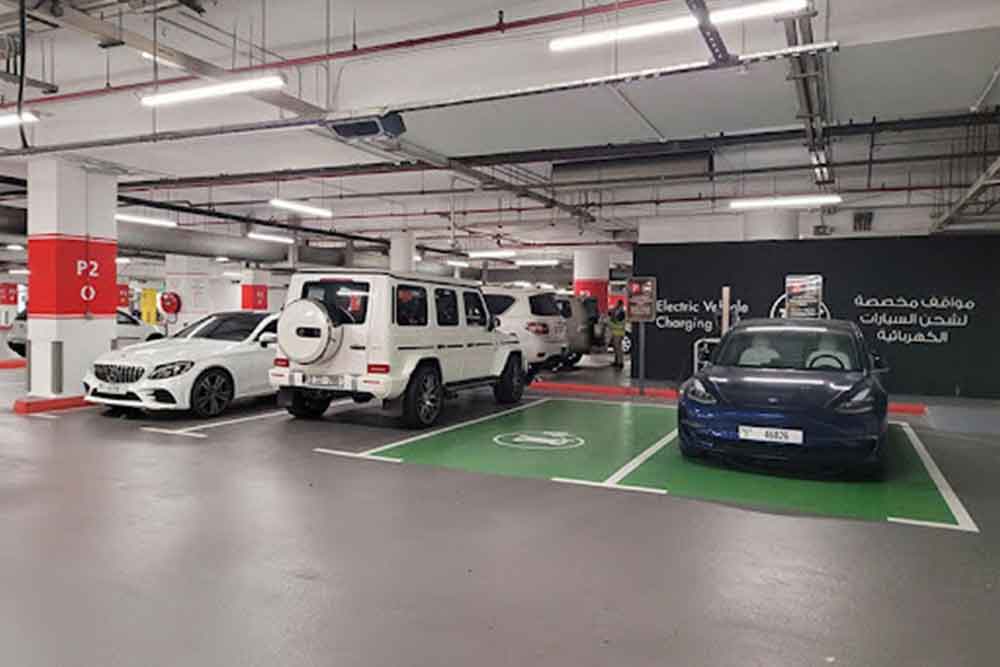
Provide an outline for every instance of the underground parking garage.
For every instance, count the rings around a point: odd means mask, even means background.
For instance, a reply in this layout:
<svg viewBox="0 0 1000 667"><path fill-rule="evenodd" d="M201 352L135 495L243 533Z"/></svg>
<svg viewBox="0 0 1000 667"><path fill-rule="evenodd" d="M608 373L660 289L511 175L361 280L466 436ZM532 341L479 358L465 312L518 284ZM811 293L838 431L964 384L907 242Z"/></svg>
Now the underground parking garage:
<svg viewBox="0 0 1000 667"><path fill-rule="evenodd" d="M0 17L8 65L0 83L0 515L0 665L120 665L996 665L1000 566L1000 369L993 351L1000 329L997 271L1000 180L1000 8L989 0L952 3L843 0L591 0L379 2L4 2Z"/></svg>

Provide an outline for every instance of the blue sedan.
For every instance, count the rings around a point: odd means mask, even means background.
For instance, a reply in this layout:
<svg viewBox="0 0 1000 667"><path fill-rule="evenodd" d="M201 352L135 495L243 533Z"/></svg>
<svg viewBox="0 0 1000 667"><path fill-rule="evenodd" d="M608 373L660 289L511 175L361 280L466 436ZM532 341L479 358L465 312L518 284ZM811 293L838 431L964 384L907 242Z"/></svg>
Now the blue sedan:
<svg viewBox="0 0 1000 667"><path fill-rule="evenodd" d="M679 438L681 453L688 457L711 457L730 461L852 472L871 478L880 478L884 471L888 397L879 379L885 368L878 356L870 353L858 327L850 322L832 320L762 319L742 321L722 339L711 364L682 384L679 408Z"/></svg>

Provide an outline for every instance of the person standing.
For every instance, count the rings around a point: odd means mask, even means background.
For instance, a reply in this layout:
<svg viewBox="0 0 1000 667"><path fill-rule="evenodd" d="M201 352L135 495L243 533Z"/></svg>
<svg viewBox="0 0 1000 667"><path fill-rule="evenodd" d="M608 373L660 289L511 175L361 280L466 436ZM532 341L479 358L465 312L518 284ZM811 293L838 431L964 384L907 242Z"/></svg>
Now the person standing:
<svg viewBox="0 0 1000 667"><path fill-rule="evenodd" d="M620 369L624 367L624 357L623 342L626 334L627 326L627 315L624 301L620 299L613 310L609 315L609 327L611 335L612 346L614 353L614 367Z"/></svg>

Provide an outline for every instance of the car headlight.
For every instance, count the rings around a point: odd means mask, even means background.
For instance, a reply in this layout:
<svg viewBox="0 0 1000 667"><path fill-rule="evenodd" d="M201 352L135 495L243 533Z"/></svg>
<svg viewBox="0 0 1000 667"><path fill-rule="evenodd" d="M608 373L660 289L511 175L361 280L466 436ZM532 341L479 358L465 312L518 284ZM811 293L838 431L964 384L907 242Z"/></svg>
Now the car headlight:
<svg viewBox="0 0 1000 667"><path fill-rule="evenodd" d="M150 375L148 379L159 380L172 378L182 374L188 371L194 366L194 362L190 361L179 361L157 366Z"/></svg>
<svg viewBox="0 0 1000 667"><path fill-rule="evenodd" d="M683 392L685 397L697 403L708 405L717 404L717 399L711 394L710 394L702 381L696 378L692 378L686 385Z"/></svg>
<svg viewBox="0 0 1000 667"><path fill-rule="evenodd" d="M864 387L853 394L836 408L836 412L843 414L864 414L874 410L874 397L872 393L871 387Z"/></svg>

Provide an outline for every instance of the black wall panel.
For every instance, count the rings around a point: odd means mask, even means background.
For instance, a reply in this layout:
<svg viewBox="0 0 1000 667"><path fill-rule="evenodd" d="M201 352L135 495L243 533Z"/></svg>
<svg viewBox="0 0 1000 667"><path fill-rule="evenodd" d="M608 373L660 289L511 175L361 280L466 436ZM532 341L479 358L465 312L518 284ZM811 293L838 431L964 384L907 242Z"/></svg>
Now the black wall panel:
<svg viewBox="0 0 1000 667"><path fill-rule="evenodd" d="M720 287L731 285L733 303L741 318L768 316L775 300L783 294L786 274L823 274L824 300L834 318L858 321L871 345L885 356L892 369L886 383L894 393L1000 398L1000 237L920 237L908 238L644 245L635 250L635 275L658 277L658 322L647 326L647 378L680 381L692 374L692 346L696 339L718 335Z"/></svg>

